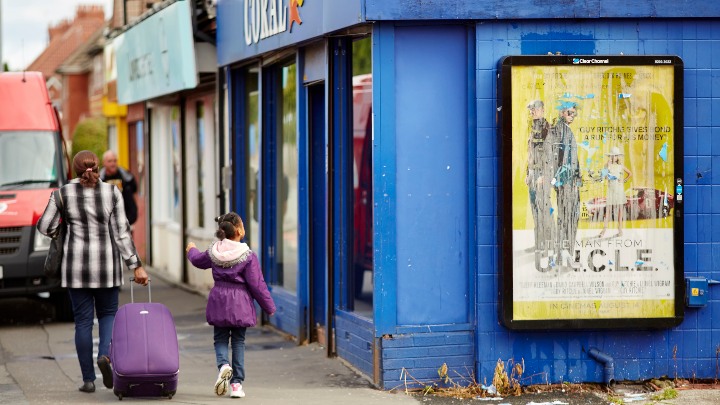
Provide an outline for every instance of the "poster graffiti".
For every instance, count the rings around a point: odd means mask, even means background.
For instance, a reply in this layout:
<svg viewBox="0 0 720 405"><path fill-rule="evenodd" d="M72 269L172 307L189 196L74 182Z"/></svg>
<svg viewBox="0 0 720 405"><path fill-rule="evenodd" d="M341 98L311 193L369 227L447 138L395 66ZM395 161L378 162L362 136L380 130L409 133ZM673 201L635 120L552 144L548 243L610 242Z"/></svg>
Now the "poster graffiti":
<svg viewBox="0 0 720 405"><path fill-rule="evenodd" d="M675 167L675 149L678 144L675 116L675 68L671 65L609 65L605 62L574 64L512 66L510 70L511 107L511 161L502 166L510 171L512 231L512 320L671 318L676 316L676 277L674 243L675 210L683 195L675 193L679 181Z"/></svg>

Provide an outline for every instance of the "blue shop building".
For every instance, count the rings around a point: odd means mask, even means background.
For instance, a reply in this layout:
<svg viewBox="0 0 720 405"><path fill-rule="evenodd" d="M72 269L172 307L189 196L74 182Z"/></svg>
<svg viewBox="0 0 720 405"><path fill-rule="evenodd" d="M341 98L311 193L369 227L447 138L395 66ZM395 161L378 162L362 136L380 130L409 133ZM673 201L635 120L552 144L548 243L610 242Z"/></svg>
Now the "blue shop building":
<svg viewBox="0 0 720 405"><path fill-rule="evenodd" d="M522 383L639 380L664 376L716 378L716 351L720 344L720 276L720 60L720 3L691 0L682 3L662 0L583 2L356 0L219 0L217 4L217 48L219 71L219 127L230 155L231 207L245 219L246 240L258 254L279 311L266 321L304 342L321 342L328 355L341 357L386 390L402 386L408 374L421 381L435 380L443 363L455 375L490 383L498 360L524 365ZM569 178L554 170L567 163L559 156L572 156ZM549 212L550 224L538 237L538 217ZM552 170L544 177L531 165L543 159ZM548 123L535 132L532 123L543 110ZM539 160L536 147L546 141L548 154ZM620 175L619 203L610 191ZM558 192L562 184L575 184L572 192ZM529 206L544 198L548 207Z"/></svg>

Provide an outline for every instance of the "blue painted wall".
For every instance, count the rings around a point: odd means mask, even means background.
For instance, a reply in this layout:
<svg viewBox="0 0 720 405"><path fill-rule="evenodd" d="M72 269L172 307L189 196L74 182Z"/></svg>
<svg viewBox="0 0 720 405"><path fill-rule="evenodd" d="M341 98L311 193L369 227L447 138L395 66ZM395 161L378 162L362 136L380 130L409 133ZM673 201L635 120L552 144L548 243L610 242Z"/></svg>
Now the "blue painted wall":
<svg viewBox="0 0 720 405"><path fill-rule="evenodd" d="M407 0L364 0L367 20L410 20L507 19L550 18L554 19L597 18L660 17L703 17L720 15L720 2L703 0L684 0L680 2L671 0L635 0L629 4L626 0L536 0L532 1L524 0L437 0L429 1Z"/></svg>
<svg viewBox="0 0 720 405"><path fill-rule="evenodd" d="M470 215L467 202L468 187L467 126L467 98L457 96L467 93L467 69L466 28L462 26L439 27L396 27L395 32L396 107L397 265L397 324L402 325L464 323L468 321L468 301L469 275L468 269L467 226Z"/></svg>
<svg viewBox="0 0 720 405"><path fill-rule="evenodd" d="M486 20L475 25L475 36L467 40L466 26L413 25L382 21L373 25L374 133L373 143L375 252L374 337L367 321L341 312L336 319L343 333L337 336L338 353L370 376L374 341L380 350L381 385L388 389L398 386L403 367L419 379L437 378L437 369L446 361L453 371L465 374L469 364L477 363L476 381L491 381L497 359L524 361L526 375L539 375L522 383L603 381L602 366L587 356L587 348L596 347L615 358L615 378L634 380L663 376L715 378L715 354L720 341L720 286L712 287L708 307L687 310L684 322L676 328L656 331L599 331L511 332L498 324L499 283L497 227L498 157L496 109L496 66L502 56L526 54L677 54L685 63L684 113L685 227L685 274L720 279L720 157L720 18L689 19L684 17L720 16L720 2L695 0L679 2L668 0L639 0L630 10L623 0L569 0L565 2L509 0L438 0L429 2L364 0L356 22L383 20L442 20ZM242 0L220 0L218 26L220 65L231 63L275 47L293 45L293 40L277 42L244 54L242 37L224 30L239 31ZM274 290L280 316L270 318L282 330L298 330L297 296ZM323 15L320 34L333 24L329 13L309 13L305 29L317 29L310 16ZM468 161L466 149L475 143L476 159ZM474 84L465 73L469 64L475 68ZM468 86L474 86L474 100L467 101ZM467 125L474 122L476 128L468 134ZM346 15L338 20L351 25ZM476 177L475 189L467 186ZM475 243L475 249L468 249L467 242Z"/></svg>
<svg viewBox="0 0 720 405"><path fill-rule="evenodd" d="M477 197L499 193L498 166L497 124L495 115L497 62L505 55L561 53L566 54L676 54L685 61L684 131L686 199L685 206L685 276L698 275L716 279L720 277L720 143L720 19L693 20L628 20L485 22L476 25L477 53ZM478 234L477 299L477 356L480 381L491 378L497 359L525 361L525 376L543 372L553 382L603 381L603 366L588 357L586 349L595 346L615 359L615 378L633 380L662 376L714 378L716 349L720 343L720 285L711 290L709 306L698 309L687 309L684 322L674 329L653 331L511 332L498 324L498 300L499 282L496 204L478 204L477 215Z"/></svg>
<svg viewBox="0 0 720 405"><path fill-rule="evenodd" d="M378 382L387 390L401 385L403 368L414 378L426 381L437 377L437 370L445 363L463 376L468 376L474 368L473 295L474 246L467 242L474 240L472 220L474 210L471 180L475 157L467 153L474 145L473 104L474 61L468 47L474 48L473 29L459 25L416 26L381 23L373 27L375 137L374 141L375 227L375 336L379 339L381 375Z"/></svg>

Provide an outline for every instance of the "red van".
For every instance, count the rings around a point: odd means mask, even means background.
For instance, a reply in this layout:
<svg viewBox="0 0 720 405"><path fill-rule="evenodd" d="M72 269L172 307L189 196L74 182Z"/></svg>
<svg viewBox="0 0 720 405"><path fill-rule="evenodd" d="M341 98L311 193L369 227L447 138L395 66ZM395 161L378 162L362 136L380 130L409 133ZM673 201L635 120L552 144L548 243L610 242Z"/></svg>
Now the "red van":
<svg viewBox="0 0 720 405"><path fill-rule="evenodd" d="M51 280L44 277L43 266L50 240L35 230L35 226L46 206L51 192L66 183L69 178L69 160L61 129L57 111L51 103L44 78L40 72L16 72L12 73L0 73L0 298L27 296L49 297L57 307L56 317L61 320L71 319L72 314L67 291L61 288L59 280Z"/></svg>

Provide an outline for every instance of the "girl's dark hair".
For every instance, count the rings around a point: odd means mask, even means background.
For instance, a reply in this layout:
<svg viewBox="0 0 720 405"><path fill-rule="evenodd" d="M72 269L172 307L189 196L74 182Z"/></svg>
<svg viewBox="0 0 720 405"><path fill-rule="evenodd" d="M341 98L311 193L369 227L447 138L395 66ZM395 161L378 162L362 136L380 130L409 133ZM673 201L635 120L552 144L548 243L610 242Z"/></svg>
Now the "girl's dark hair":
<svg viewBox="0 0 720 405"><path fill-rule="evenodd" d="M99 181L98 157L91 151L87 150L79 151L74 157L73 162L73 169L76 175L80 180L81 185L85 187L95 187Z"/></svg>
<svg viewBox="0 0 720 405"><path fill-rule="evenodd" d="M244 226L242 220L238 214L234 212L229 212L214 219L218 224L218 228L215 235L219 240L232 238L238 229L240 232L240 240L244 239L245 233Z"/></svg>

